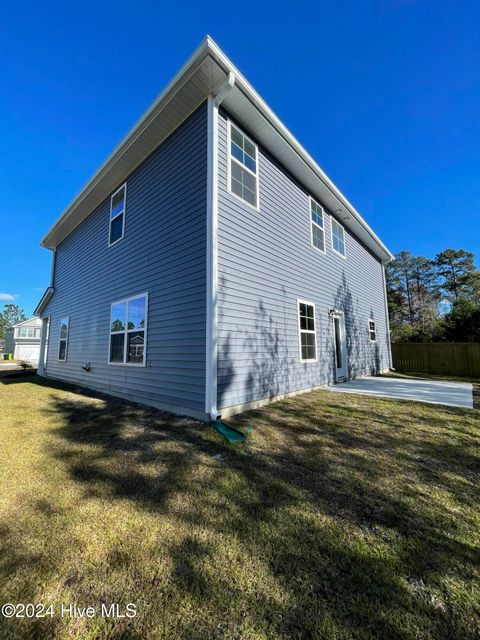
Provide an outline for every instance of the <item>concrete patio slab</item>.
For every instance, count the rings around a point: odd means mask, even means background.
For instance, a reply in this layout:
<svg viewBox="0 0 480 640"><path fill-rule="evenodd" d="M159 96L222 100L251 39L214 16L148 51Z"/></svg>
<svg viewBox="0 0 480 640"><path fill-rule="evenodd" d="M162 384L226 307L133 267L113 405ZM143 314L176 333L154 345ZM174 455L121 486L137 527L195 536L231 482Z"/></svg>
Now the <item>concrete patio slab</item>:
<svg viewBox="0 0 480 640"><path fill-rule="evenodd" d="M473 397L472 384L466 383L426 380L422 379L409 379L382 377L366 377L327 387L330 391L335 392L359 394L402 400L409 400L465 408L473 408Z"/></svg>

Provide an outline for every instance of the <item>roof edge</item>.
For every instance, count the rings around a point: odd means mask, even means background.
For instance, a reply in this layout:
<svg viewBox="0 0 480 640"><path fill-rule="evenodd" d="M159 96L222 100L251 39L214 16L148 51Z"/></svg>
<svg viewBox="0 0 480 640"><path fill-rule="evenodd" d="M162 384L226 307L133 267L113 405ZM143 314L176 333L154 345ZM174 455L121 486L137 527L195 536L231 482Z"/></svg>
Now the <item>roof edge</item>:
<svg viewBox="0 0 480 640"><path fill-rule="evenodd" d="M326 174L303 146L289 130L248 81L211 38L207 35L206 40L212 53L217 57L217 61L223 64L226 71L234 71L236 83L267 119L270 123L291 147L314 172L323 183L347 210L361 225L386 255L385 263L392 261L394 256L356 209Z"/></svg>
<svg viewBox="0 0 480 640"><path fill-rule="evenodd" d="M244 76L223 52L213 39L207 35L153 103L130 129L121 141L52 225L40 242L41 246L52 249L58 244L53 241L53 237L65 222L74 214L75 210L103 178L148 126L152 119L161 113L162 103L174 95L180 90L190 71L198 66L207 55L211 55L227 74L232 71L235 75L236 85L262 115L321 182L324 186L365 231L378 249L377 256L383 264L392 261L394 256L361 215L326 174L306 150L275 114Z"/></svg>
<svg viewBox="0 0 480 640"><path fill-rule="evenodd" d="M32 321L33 320L40 320L39 316L34 311L34 315L30 318L28 318L25 320L14 324L9 326L8 329L15 328L17 327L25 324Z"/></svg>
<svg viewBox="0 0 480 640"><path fill-rule="evenodd" d="M34 317L40 317L43 310L51 298L54 292L54 288L50 286L46 289L41 298L39 302L34 310Z"/></svg>
<svg viewBox="0 0 480 640"><path fill-rule="evenodd" d="M118 158L135 140L141 133L155 114L161 104L168 95L182 79L186 73L193 65L201 59L202 55L207 53L209 45L213 40L207 35L153 103L141 116L117 145L100 167L91 177L64 210L40 241L41 247L52 249L53 247L49 240L54 233L81 202L85 197L102 178L115 163Z"/></svg>

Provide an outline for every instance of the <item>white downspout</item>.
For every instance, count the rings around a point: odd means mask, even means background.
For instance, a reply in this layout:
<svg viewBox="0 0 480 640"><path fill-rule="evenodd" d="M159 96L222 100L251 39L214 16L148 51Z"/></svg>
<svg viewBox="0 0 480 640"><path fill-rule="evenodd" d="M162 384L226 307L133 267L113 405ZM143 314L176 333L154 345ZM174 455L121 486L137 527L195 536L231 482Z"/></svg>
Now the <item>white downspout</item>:
<svg viewBox="0 0 480 640"><path fill-rule="evenodd" d="M217 302L218 286L218 109L220 104L233 87L235 83L235 76L231 71L228 77L215 95L209 95L208 100L207 129L207 293L206 352L206 379L205 412L212 419L216 419L219 415L217 408L217 356L218 348L217 339L218 327Z"/></svg>
<svg viewBox="0 0 480 640"><path fill-rule="evenodd" d="M49 320L48 316L42 318L41 341L40 345L39 358L37 373L40 376L46 376L46 349L48 334L48 328Z"/></svg>
<svg viewBox="0 0 480 640"><path fill-rule="evenodd" d="M42 323L41 338L39 356L39 361L37 370L37 374L44 377L46 373L46 352L47 346L49 317L42 317ZM54 284L55 269L56 263L56 249L52 249L52 254L50 280L50 288L53 288Z"/></svg>
<svg viewBox="0 0 480 640"><path fill-rule="evenodd" d="M382 274L384 290L385 312L386 323L387 333L387 339L389 359L389 369L394 370L393 363L391 344L391 338L389 318L388 303L388 298L386 281L385 264L382 264Z"/></svg>

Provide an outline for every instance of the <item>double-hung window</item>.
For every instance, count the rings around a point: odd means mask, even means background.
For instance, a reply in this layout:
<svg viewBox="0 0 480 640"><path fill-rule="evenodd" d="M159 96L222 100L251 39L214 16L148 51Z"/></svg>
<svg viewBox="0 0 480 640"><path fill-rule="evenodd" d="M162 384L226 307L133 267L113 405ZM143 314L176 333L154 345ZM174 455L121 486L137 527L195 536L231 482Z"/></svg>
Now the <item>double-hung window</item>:
<svg viewBox="0 0 480 640"><path fill-rule="evenodd" d="M229 182L229 191L234 194L254 208L258 209L258 150L256 145L248 138L233 124L229 122L229 171L230 175Z"/></svg>
<svg viewBox="0 0 480 640"><path fill-rule="evenodd" d="M313 247L325 253L325 241L324 218L324 212L322 207L310 197L311 236L311 242Z"/></svg>
<svg viewBox="0 0 480 640"><path fill-rule="evenodd" d="M109 246L117 242L124 237L126 201L126 182L111 196L110 211L109 240Z"/></svg>
<svg viewBox="0 0 480 640"><path fill-rule="evenodd" d="M145 365L148 300L147 293L115 302L111 304L109 364Z"/></svg>
<svg viewBox="0 0 480 640"><path fill-rule="evenodd" d="M339 223L331 216L331 231L332 247L333 251L342 256L342 257L346 257L345 246L345 234L344 227Z"/></svg>
<svg viewBox="0 0 480 640"><path fill-rule="evenodd" d="M300 358L301 362L313 362L317 360L316 351L315 313L315 306L311 303L298 300L298 307L299 330L300 346Z"/></svg>
<svg viewBox="0 0 480 640"><path fill-rule="evenodd" d="M59 340L58 360L63 361L67 360L67 351L69 332L69 317L61 319L60 325Z"/></svg>
<svg viewBox="0 0 480 640"><path fill-rule="evenodd" d="M375 321L371 320L369 320L369 331L370 341L372 342L376 342L376 328Z"/></svg>

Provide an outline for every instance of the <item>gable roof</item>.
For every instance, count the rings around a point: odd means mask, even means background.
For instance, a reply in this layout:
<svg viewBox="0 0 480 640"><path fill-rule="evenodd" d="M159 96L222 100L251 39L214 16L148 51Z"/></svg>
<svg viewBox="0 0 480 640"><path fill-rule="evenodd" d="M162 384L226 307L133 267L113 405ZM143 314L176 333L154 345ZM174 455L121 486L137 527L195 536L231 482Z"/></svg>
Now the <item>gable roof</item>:
<svg viewBox="0 0 480 640"><path fill-rule="evenodd" d="M153 104L142 116L61 215L41 241L42 246L53 249L66 237L107 197L126 179L128 175L176 129L211 93L215 94L231 72L235 75L235 84L221 104L295 177L325 206L337 215L348 229L355 235L383 262L390 261L394 257L357 211L282 123L238 70L211 38L207 36Z"/></svg>
<svg viewBox="0 0 480 640"><path fill-rule="evenodd" d="M41 318L35 316L31 318L12 325L8 328L14 328L26 325L28 326L30 324L35 327L41 326L42 322Z"/></svg>

